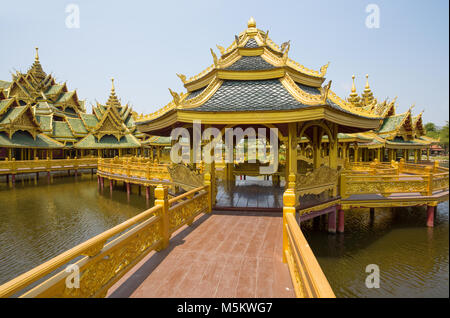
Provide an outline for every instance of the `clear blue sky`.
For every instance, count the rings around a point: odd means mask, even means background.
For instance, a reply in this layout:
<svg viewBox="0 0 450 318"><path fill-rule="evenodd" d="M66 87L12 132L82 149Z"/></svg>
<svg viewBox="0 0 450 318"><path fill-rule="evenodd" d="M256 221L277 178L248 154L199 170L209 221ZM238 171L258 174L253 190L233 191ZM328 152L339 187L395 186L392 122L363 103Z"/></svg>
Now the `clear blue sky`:
<svg viewBox="0 0 450 318"><path fill-rule="evenodd" d="M179 92L185 90L175 73L182 73L189 77L198 73L213 62L209 48L217 51L216 44L226 47L234 40L234 35L244 30L250 16L254 16L258 28L270 31L270 37L278 44L291 39L290 57L307 67L316 69L330 61L327 78L333 80L332 89L342 97L347 97L350 91L352 74L357 75L357 88L360 93L365 85L365 73L369 74L371 87L377 99L398 96L398 111L402 113L415 103L415 114L425 108L424 121L443 125L449 116L449 5L447 0L420 1L344 1L211 1L33 1L17 1L2 1L0 8L0 80L10 80L10 71L16 70L26 71L34 59L34 47L39 46L40 59L45 71L52 72L59 81L66 81L70 90L77 89L78 96L90 103L106 101L110 88L110 77L116 78L116 90L123 103L128 101L138 113L149 113L167 104L171 99L168 87ZM72 2L80 7L80 29L66 29L66 6ZM380 29L368 29L365 24L367 14L365 8L372 2L380 7Z"/></svg>

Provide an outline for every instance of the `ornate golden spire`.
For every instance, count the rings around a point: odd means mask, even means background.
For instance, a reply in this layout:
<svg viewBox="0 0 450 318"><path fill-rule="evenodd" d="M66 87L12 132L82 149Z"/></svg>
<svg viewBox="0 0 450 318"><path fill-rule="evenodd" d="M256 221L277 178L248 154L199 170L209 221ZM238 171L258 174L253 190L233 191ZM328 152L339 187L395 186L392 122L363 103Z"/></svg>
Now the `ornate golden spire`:
<svg viewBox="0 0 450 318"><path fill-rule="evenodd" d="M355 80L355 75L352 75L352 83L351 92L349 96L348 101L349 102L355 106L361 106L360 103L360 98L357 93L356 91Z"/></svg>
<svg viewBox="0 0 450 318"><path fill-rule="evenodd" d="M120 103L116 95L115 90L114 82L114 78L111 78L111 81L112 83L110 95L106 103L106 106L121 107Z"/></svg>
<svg viewBox="0 0 450 318"><path fill-rule="evenodd" d="M367 73L366 76L366 82L364 91L362 95L362 101L363 105L367 106L373 103L374 101L373 93L372 92L369 85L368 79L369 75Z"/></svg>
<svg viewBox="0 0 450 318"><path fill-rule="evenodd" d="M39 81L41 81L47 77L46 73L44 72L39 60L38 49L38 47L36 47L35 61L27 72L34 76L33 77Z"/></svg>
<svg viewBox="0 0 450 318"><path fill-rule="evenodd" d="M352 86L351 91L352 93L356 93L355 80L355 75L352 75Z"/></svg>
<svg viewBox="0 0 450 318"><path fill-rule="evenodd" d="M248 26L248 28L254 28L256 27L256 23L253 17L249 17L251 18L249 19L247 24Z"/></svg>

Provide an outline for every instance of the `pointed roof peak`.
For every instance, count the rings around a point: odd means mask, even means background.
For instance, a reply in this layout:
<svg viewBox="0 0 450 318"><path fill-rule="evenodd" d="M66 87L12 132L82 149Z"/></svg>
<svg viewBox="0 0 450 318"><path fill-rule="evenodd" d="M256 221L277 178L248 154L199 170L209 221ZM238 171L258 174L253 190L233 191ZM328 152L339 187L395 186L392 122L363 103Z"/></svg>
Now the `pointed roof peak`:
<svg viewBox="0 0 450 318"><path fill-rule="evenodd" d="M248 28L255 28L256 26L256 22L254 18L252 17L251 16L247 23Z"/></svg>
<svg viewBox="0 0 450 318"><path fill-rule="evenodd" d="M355 80L355 75L352 75L352 86L351 91L352 93L356 93Z"/></svg>
<svg viewBox="0 0 450 318"><path fill-rule="evenodd" d="M107 106L121 107L120 103L116 95L115 90L114 82L114 78L111 78L111 84L112 82L111 91L109 97L106 103L106 107Z"/></svg>
<svg viewBox="0 0 450 318"><path fill-rule="evenodd" d="M366 74L366 82L365 89L370 89L368 78L369 76L370 75Z"/></svg>
<svg viewBox="0 0 450 318"><path fill-rule="evenodd" d="M35 78L40 81L44 80L47 76L48 75L44 72L39 60L38 47L36 47L35 60L28 72L28 75L30 72L33 76Z"/></svg>

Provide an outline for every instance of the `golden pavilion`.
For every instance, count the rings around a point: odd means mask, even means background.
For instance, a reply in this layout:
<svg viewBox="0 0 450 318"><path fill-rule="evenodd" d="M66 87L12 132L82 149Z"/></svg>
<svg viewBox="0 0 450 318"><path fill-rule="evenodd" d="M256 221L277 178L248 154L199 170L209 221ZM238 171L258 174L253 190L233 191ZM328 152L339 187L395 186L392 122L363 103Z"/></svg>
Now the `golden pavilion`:
<svg viewBox="0 0 450 318"><path fill-rule="evenodd" d="M235 41L226 49L218 45L220 56L211 49L213 64L198 74L188 79L185 75L178 74L186 89L185 93L177 93L170 90L173 98L166 106L151 114L144 116L138 116L136 123L138 130L149 135L170 136L170 132L177 127L184 127L192 131L194 121L201 120L202 129L214 127L222 131L230 127L268 127L278 128L280 142L285 150L285 162L274 175L282 176L295 180L298 169L297 148L301 149L298 153L310 153L312 169L316 169L324 164L334 169L338 166L338 147L340 134L353 134L379 129L384 117L370 109L356 105L337 96L331 88L331 81L324 85L328 63L317 70L310 69L289 58L290 41L279 46L272 41L267 33L257 28L253 18L248 21L247 29L235 37ZM226 164L224 175L230 180L236 166L232 164ZM326 152L327 160L323 160L325 153L322 146L326 142L329 146ZM213 162L209 168L211 175L215 173Z"/></svg>
<svg viewBox="0 0 450 318"><path fill-rule="evenodd" d="M69 91L66 83L57 83L53 76L44 72L40 62L37 47L35 61L26 73L17 72L12 75L12 82L0 81L0 159L6 158L20 160L39 158L57 158L93 156L110 157L121 155L142 153L143 149L141 142L145 136L137 131L134 122L136 114L129 105L122 105L115 93L114 82L108 100L105 105L97 104L93 109L92 114L86 113L85 102L79 99L76 91Z"/></svg>
<svg viewBox="0 0 450 318"><path fill-rule="evenodd" d="M353 82L350 95L346 100L356 107L360 107L377 115L383 119L382 123L378 129L367 132L355 134L345 134L339 135L339 140L343 145L347 144L347 149L351 149L350 154L352 160L367 162L377 158L380 162L385 161L398 160L402 158L407 161L410 159L410 152L413 154L414 162L417 163L421 160L422 151L426 151L427 156L427 160L429 160L431 146L439 142L439 141L426 136L426 132L422 120L423 111L414 117L412 114L413 104L406 112L399 114L396 113L396 98L389 102L386 100L380 103L373 96L368 80L368 75L366 75L366 82L364 91L360 96L356 93L355 82L355 76L352 76Z"/></svg>

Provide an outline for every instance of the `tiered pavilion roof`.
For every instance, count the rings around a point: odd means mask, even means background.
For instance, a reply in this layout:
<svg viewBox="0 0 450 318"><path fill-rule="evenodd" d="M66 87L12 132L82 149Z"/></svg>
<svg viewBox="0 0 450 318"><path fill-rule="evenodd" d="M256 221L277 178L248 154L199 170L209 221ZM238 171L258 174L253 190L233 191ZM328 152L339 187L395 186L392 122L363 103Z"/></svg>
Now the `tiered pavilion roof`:
<svg viewBox="0 0 450 318"><path fill-rule="evenodd" d="M198 74L188 79L185 75L178 74L186 89L186 93L176 93L169 89L173 99L166 106L151 114L137 117L138 130L148 133L166 136L171 128L200 119L203 123L216 125L285 123L306 120L324 119L340 125L340 132L355 132L378 128L381 122L380 116L365 108L357 106L337 96L331 89L331 81L324 85L326 72L329 64L325 64L318 71L307 68L289 58L290 41L278 46L269 38L268 33L256 28L256 24L253 18L248 22L248 29L236 36L234 41L227 49L217 46L220 51L220 57L211 49L213 64Z"/></svg>

